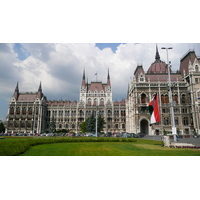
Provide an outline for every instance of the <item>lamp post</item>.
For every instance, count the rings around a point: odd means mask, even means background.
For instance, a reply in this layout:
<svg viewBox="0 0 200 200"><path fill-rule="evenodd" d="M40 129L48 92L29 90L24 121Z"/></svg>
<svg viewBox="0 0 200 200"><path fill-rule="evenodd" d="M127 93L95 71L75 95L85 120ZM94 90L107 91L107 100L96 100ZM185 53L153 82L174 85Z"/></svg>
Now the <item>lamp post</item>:
<svg viewBox="0 0 200 200"><path fill-rule="evenodd" d="M97 119L98 115L98 101L96 101L97 105L96 106L96 136L97 138L97 133L98 131L97 130L98 118Z"/></svg>
<svg viewBox="0 0 200 200"><path fill-rule="evenodd" d="M163 47L160 49L165 49L167 54L167 60L168 74L169 90L169 100L171 112L171 118L172 128L172 132L174 140L175 143L177 140L177 136L176 138L177 131L175 126L174 111L174 105L172 97L171 83L170 70L170 63L168 59L168 50L172 49L172 47L167 47L169 48Z"/></svg>

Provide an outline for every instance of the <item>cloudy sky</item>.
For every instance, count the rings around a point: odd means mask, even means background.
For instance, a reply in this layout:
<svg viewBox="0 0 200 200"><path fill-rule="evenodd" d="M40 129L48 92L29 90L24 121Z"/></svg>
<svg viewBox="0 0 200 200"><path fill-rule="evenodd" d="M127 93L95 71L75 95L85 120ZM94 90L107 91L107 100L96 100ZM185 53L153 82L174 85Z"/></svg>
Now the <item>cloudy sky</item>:
<svg viewBox="0 0 200 200"><path fill-rule="evenodd" d="M156 45L155 43L20 43L1 43L0 46L0 103L0 119L4 120L6 116L9 102L14 92L18 80L19 84L19 88L20 92L37 92L41 80L43 92L49 100L75 100L79 101L79 96L80 86L84 68L89 82L96 80L95 72L98 74L98 81L106 82L108 69L109 69L113 94L113 101L120 101L126 97L128 84L138 64L143 64L145 71L146 71L155 59ZM169 53L169 58L172 63L172 68L174 71L179 69L180 59L189 49L195 49L197 56L200 56L200 43L158 43L158 47L161 58L161 60L166 61L166 51L160 48L164 46L173 48Z"/></svg>

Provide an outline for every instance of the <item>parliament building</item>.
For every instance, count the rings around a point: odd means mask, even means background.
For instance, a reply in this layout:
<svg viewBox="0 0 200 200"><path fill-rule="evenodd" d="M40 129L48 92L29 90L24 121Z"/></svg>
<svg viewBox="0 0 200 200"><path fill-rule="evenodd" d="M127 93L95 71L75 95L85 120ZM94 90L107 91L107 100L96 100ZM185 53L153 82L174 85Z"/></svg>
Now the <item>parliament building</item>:
<svg viewBox="0 0 200 200"><path fill-rule="evenodd" d="M164 132L170 134L172 129L169 96L169 87L172 88L174 115L175 124L178 134L192 134L196 133L200 134L200 117L199 113L200 107L200 58L197 57L194 50L189 50L180 60L180 68L175 72L171 71L171 87L168 83L168 69L167 65L160 57L157 46L156 51L155 59L146 72L142 65L138 65L135 70L132 78L127 89L127 97L123 100L119 102L113 102L112 97L112 90L109 70L107 74L107 82L103 83L98 81L88 83L86 79L85 70L83 71L82 82L80 88L79 101L68 101L70 100L51 101L43 94L41 82L37 92L33 93L31 92L21 93L17 84L13 95L10 101L6 118L6 133L33 133L52 132L56 130L67 129L74 132L80 132L81 123L87 119L92 113L96 114L96 112L103 117L106 123L104 128L104 132L135 133L140 133L148 135L162 135ZM159 104L161 121L150 126L150 115L148 109L148 104L157 92L159 96Z"/></svg>

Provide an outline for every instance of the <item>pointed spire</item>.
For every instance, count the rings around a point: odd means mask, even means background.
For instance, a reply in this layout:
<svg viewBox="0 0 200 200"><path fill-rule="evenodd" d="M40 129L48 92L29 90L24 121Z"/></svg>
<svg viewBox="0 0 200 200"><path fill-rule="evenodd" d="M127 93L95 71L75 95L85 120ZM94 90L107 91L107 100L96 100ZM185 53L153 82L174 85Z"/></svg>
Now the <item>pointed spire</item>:
<svg viewBox="0 0 200 200"><path fill-rule="evenodd" d="M109 69L108 69L107 82L107 86L111 86L110 80Z"/></svg>
<svg viewBox="0 0 200 200"><path fill-rule="evenodd" d="M19 95L19 92L18 81L13 95L16 100L17 100Z"/></svg>
<svg viewBox="0 0 200 200"><path fill-rule="evenodd" d="M84 68L83 74L83 78L85 81L85 70Z"/></svg>
<svg viewBox="0 0 200 200"><path fill-rule="evenodd" d="M160 56L158 51L158 47L156 43L156 56L155 57L156 61L160 61Z"/></svg>
<svg viewBox="0 0 200 200"><path fill-rule="evenodd" d="M85 70L84 68L83 72L82 85L80 86L85 86Z"/></svg>
<svg viewBox="0 0 200 200"><path fill-rule="evenodd" d="M40 83L38 91L38 95L39 99L41 99L43 95L42 91L41 82L40 80Z"/></svg>
<svg viewBox="0 0 200 200"><path fill-rule="evenodd" d="M107 79L110 79L109 70L108 68L108 74Z"/></svg>
<svg viewBox="0 0 200 200"><path fill-rule="evenodd" d="M20 92L19 91L18 82L17 83L15 90L16 91Z"/></svg>
<svg viewBox="0 0 200 200"><path fill-rule="evenodd" d="M40 83L38 91L41 91L42 93L41 81L40 82Z"/></svg>

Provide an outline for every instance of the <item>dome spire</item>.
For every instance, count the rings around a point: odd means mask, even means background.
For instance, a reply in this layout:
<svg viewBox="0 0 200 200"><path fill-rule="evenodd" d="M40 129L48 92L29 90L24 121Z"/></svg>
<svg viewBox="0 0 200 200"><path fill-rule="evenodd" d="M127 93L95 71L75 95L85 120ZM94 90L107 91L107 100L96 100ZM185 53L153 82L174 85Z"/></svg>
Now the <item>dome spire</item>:
<svg viewBox="0 0 200 200"><path fill-rule="evenodd" d="M158 51L158 47L156 43L156 56L155 57L156 61L160 61L160 56Z"/></svg>

